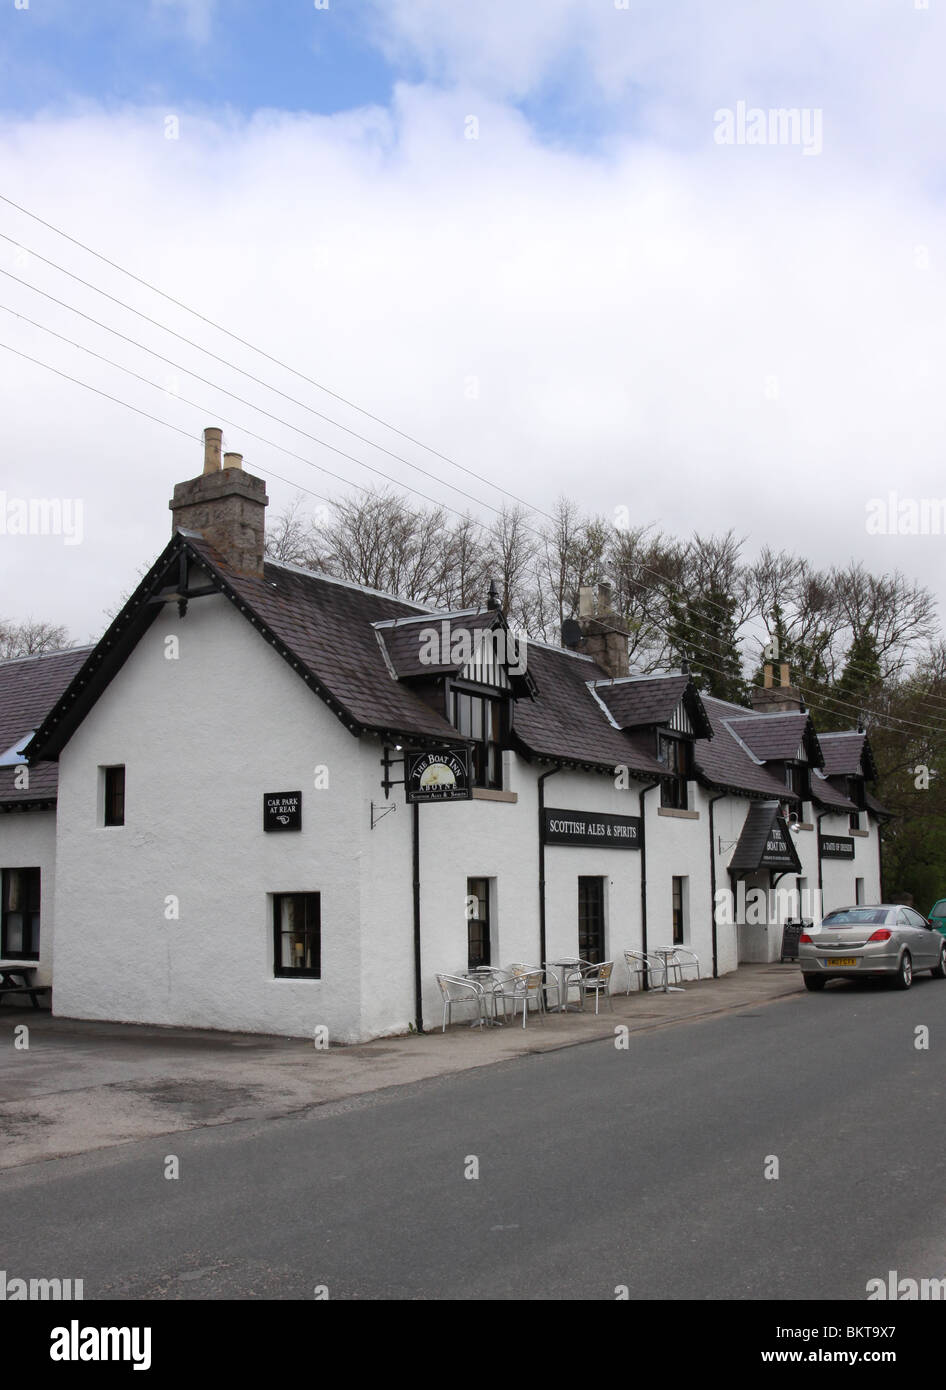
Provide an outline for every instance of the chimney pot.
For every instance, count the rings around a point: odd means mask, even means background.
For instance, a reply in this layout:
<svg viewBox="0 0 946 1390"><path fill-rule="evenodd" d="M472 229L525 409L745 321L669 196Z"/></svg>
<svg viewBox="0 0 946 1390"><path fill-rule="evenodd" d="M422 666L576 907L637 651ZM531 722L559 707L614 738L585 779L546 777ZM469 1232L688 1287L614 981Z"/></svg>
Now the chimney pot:
<svg viewBox="0 0 946 1390"><path fill-rule="evenodd" d="M221 467L222 431L219 427L208 427L203 430L204 456L203 474L208 474L219 471Z"/></svg>
<svg viewBox="0 0 946 1390"><path fill-rule="evenodd" d="M228 452L223 455L223 468L242 469L243 465L243 458L242 454L234 452Z"/></svg>

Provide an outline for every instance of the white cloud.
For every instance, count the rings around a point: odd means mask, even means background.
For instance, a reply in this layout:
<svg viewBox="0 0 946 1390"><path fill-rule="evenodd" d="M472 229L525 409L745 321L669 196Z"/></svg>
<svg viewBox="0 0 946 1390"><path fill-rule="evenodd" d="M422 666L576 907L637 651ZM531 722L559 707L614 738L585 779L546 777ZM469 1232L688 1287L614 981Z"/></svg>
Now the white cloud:
<svg viewBox="0 0 946 1390"><path fill-rule="evenodd" d="M5 189L10 196L234 330L479 472L547 508L561 491L610 516L618 505L680 533L733 526L751 542L788 546L824 563L857 555L878 570L893 562L942 589L941 539L867 536L866 504L894 488L902 496L942 496L945 286L943 208L934 200L826 155L808 160L797 150L705 147L671 153L652 142L617 137L599 157L540 144L522 114L476 89L403 85L390 111L370 109L329 118L266 112L246 121L232 113L184 111L179 140L165 140L163 110L4 123ZM83 639L171 534L167 502L173 483L200 471L199 429L225 415L345 475L371 478L307 440L93 330L0 276L0 300L167 385L167 395L147 390L0 312L0 338L187 430L193 443L0 351L4 485L9 495L83 498L85 543L68 548L51 536L0 540L1 616L64 620ZM0 265L321 437L462 508L465 501L184 347L38 263L19 268L13 248L0 241ZM0 205L0 229L401 454L410 447L259 360ZM331 496L337 484L226 425L227 441L256 465ZM414 448L408 457L492 502L498 496ZM272 482L269 491L277 508L292 489ZM465 138L469 113L479 117L478 140ZM189 411L173 391L208 406Z"/></svg>

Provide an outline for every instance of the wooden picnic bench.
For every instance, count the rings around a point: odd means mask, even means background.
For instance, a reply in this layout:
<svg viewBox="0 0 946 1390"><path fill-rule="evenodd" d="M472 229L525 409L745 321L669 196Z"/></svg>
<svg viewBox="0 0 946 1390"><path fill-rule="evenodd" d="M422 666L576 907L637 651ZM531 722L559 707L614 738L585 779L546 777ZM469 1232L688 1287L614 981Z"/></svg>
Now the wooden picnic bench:
<svg viewBox="0 0 946 1390"><path fill-rule="evenodd" d="M29 995L34 1009L39 1009L38 996L49 994L51 989L48 985L40 986L29 983L35 967L4 964L0 969L0 1003L5 995ZM15 978L19 976L19 984Z"/></svg>

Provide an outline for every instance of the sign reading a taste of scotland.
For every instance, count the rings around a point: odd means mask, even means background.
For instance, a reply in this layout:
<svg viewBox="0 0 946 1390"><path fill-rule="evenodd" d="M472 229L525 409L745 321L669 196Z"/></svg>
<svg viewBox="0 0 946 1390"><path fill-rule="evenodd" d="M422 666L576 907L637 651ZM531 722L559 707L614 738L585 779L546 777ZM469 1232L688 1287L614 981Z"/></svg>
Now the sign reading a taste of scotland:
<svg viewBox="0 0 946 1390"><path fill-rule="evenodd" d="M263 827L265 831L301 830L301 790L296 791L264 794L264 820Z"/></svg>
<svg viewBox="0 0 946 1390"><path fill-rule="evenodd" d="M636 817L604 813L547 808L544 813L543 836L544 842L549 845L564 845L637 850L641 849L641 819Z"/></svg>
<svg viewBox="0 0 946 1390"><path fill-rule="evenodd" d="M828 836L822 835L820 842L821 854L822 858L842 859L853 860L855 856L854 837Z"/></svg>
<svg viewBox="0 0 946 1390"><path fill-rule="evenodd" d="M405 781L407 802L447 801L472 798L472 790L468 750L439 749L406 753Z"/></svg>

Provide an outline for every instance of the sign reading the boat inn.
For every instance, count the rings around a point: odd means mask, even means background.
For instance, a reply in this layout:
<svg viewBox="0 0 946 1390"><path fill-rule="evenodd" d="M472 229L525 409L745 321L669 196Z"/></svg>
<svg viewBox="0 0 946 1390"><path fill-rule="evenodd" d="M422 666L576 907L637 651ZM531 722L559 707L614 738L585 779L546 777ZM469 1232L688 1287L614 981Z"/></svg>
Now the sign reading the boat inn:
<svg viewBox="0 0 946 1390"><path fill-rule="evenodd" d="M301 790L286 792L264 794L264 831L301 830Z"/></svg>
<svg viewBox="0 0 946 1390"><path fill-rule="evenodd" d="M835 837L821 836L820 846L822 858L853 860L855 856L854 837Z"/></svg>
<svg viewBox="0 0 946 1390"><path fill-rule="evenodd" d="M466 800L472 799L472 789L468 751L441 748L422 752L406 753L405 766L405 779L407 802Z"/></svg>
<svg viewBox="0 0 946 1390"><path fill-rule="evenodd" d="M548 845L562 845L637 850L641 848L641 818L605 813L546 808L544 813L543 840Z"/></svg>
<svg viewBox="0 0 946 1390"><path fill-rule="evenodd" d="M786 838L786 832L784 822L781 816L777 816L774 821L767 835L763 854L760 859L760 867L797 867L797 860L793 850Z"/></svg>

